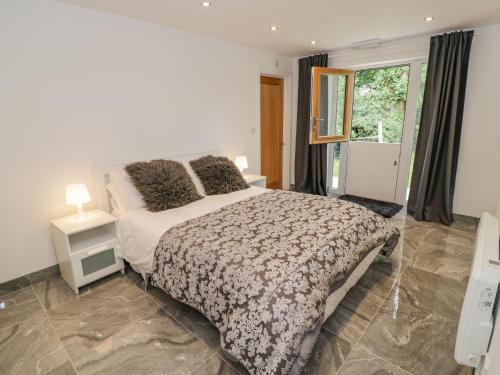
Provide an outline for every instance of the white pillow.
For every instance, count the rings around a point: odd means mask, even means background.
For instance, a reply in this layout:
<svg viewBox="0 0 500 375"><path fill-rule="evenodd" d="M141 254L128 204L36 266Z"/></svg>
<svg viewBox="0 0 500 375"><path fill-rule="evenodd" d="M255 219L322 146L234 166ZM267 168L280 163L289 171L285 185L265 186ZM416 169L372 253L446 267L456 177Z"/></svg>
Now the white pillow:
<svg viewBox="0 0 500 375"><path fill-rule="evenodd" d="M112 210L117 212L122 213L126 210L124 205L120 197L117 189L114 183L112 182L105 186L109 192L111 196L111 204Z"/></svg>
<svg viewBox="0 0 500 375"><path fill-rule="evenodd" d="M120 200L125 210L142 208L146 206L142 198L142 197L133 184L125 170L121 169L114 171L110 172L110 177L111 181L115 186Z"/></svg>
<svg viewBox="0 0 500 375"><path fill-rule="evenodd" d="M206 196L206 193L200 179L198 177L192 168L188 161L182 161L182 163L186 169L200 195L205 196Z"/></svg>

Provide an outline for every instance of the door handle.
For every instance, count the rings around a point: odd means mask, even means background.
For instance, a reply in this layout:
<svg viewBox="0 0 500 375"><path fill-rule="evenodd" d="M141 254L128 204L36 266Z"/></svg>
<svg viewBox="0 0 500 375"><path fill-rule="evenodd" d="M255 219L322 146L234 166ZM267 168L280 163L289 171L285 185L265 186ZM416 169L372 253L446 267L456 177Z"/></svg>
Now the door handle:
<svg viewBox="0 0 500 375"><path fill-rule="evenodd" d="M397 166L398 162L395 160L394 159L393 165L396 166Z"/></svg>

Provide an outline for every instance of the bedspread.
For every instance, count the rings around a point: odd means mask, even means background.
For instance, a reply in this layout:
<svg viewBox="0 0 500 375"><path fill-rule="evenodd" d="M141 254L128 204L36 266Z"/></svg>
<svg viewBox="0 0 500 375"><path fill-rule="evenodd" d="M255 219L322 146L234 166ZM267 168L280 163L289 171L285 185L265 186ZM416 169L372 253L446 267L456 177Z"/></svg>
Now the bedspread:
<svg viewBox="0 0 500 375"><path fill-rule="evenodd" d="M270 191L263 194L232 204L200 217L180 224L166 231L157 245L153 268L152 283L177 299L199 310L219 329L222 349L246 367L251 374L287 374L295 363L305 336L316 329L323 316L327 297L344 282L352 271L372 249L386 242L383 253L390 254L400 233L386 219L359 205L331 198L285 191Z"/></svg>

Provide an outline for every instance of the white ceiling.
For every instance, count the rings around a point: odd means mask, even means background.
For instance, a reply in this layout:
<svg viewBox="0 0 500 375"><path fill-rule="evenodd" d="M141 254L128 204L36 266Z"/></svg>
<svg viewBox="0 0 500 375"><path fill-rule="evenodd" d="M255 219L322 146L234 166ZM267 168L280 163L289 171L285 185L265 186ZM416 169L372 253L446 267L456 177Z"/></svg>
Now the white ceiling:
<svg viewBox="0 0 500 375"><path fill-rule="evenodd" d="M352 0L348 1L330 0L213 0L210 8L201 7L201 0L57 0L62 2L69 3L170 27L189 32L288 55L301 55L348 46L352 43L374 38L389 39L462 27L466 28L500 22L500 0ZM275 32L268 31L271 25L279 25L279 30ZM431 22L424 22L425 16L432 16L436 19ZM309 45L309 40L316 40L317 44L313 46Z"/></svg>

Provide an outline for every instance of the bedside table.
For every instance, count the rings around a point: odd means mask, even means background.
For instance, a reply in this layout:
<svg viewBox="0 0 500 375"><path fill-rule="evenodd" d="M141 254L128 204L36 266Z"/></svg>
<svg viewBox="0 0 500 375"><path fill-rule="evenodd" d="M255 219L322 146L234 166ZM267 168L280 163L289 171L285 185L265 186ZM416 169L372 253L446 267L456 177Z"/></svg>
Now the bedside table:
<svg viewBox="0 0 500 375"><path fill-rule="evenodd" d="M256 175L252 174L243 174L243 176L245 180L249 185L261 187L266 188L267 177L265 176Z"/></svg>
<svg viewBox="0 0 500 375"><path fill-rule="evenodd" d="M120 270L124 272L124 260L117 256L120 249L116 235L116 217L100 210L87 211L82 215L75 215L62 218L51 221L51 230L53 242L55 247L62 277L78 295L78 288Z"/></svg>

